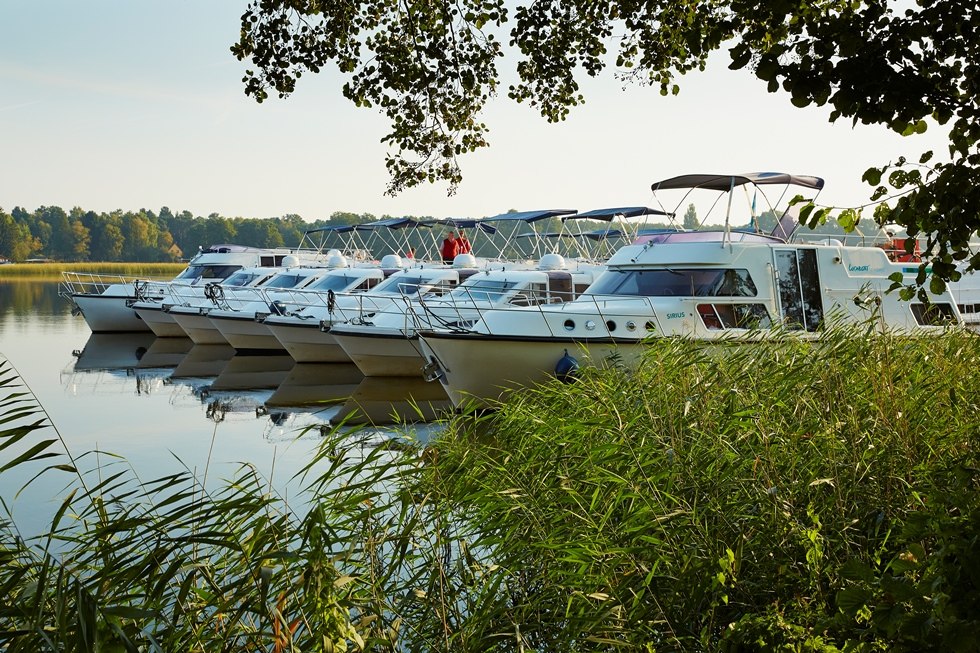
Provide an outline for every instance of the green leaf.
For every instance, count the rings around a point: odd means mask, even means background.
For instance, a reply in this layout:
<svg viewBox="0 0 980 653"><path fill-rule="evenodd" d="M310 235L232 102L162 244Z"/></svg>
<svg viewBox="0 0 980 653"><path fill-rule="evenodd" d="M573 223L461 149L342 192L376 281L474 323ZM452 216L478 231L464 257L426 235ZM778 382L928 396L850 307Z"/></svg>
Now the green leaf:
<svg viewBox="0 0 980 653"><path fill-rule="evenodd" d="M860 586L851 586L837 593L836 599L838 608L845 614L851 617L856 616L861 609L865 607L872 598L872 593L867 588Z"/></svg>
<svg viewBox="0 0 980 653"><path fill-rule="evenodd" d="M883 174L883 170L878 168L873 167L867 169L862 176L862 180L873 186L879 185Z"/></svg>

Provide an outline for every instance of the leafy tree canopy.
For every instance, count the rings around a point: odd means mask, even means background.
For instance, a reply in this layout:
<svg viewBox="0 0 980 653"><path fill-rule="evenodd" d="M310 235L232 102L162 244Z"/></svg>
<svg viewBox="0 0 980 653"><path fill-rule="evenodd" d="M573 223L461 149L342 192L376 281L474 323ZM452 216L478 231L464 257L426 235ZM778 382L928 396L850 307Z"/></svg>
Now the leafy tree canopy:
<svg viewBox="0 0 980 653"><path fill-rule="evenodd" d="M917 0L913 3L890 0L781 0L762 3L739 0L646 1L541 0L508 7L500 0L458 0L454 2L323 2L319 0L254 0L243 15L240 41L231 48L235 56L252 64L244 79L246 93L261 102L272 93L289 96L303 72L317 72L332 61L348 78L343 94L359 106L381 108L392 124L384 140L394 147L386 162L391 175L390 194L424 182L447 181L451 193L461 181L458 156L488 145L481 113L488 99L497 94L503 38L516 48L518 81L507 90L510 98L533 105L550 121L562 120L583 99L576 77L584 73L593 76L612 66L624 80L659 86L662 94L678 93L677 76L704 67L712 51L727 49L732 69L750 68L771 92L785 92L794 106L828 106L830 119L880 125L902 134L922 133L929 121L949 127L949 158L939 163L931 151L869 169L863 178L873 186L875 202L898 191L899 199L875 209L875 220L902 224L912 236L928 233L934 271L940 279L958 278L955 263L969 258L970 268L980 267L980 254L972 255L967 243L980 227L980 134L978 92L980 9L974 0ZM814 223L826 218L829 210L811 208L806 218ZM846 219L857 223L859 210L854 206Z"/></svg>

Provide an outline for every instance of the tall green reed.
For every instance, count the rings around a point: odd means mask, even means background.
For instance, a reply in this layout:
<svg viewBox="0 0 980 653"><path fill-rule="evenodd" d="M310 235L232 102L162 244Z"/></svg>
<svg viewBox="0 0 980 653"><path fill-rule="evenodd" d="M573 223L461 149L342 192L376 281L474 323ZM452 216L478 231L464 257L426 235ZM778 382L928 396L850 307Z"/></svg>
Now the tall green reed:
<svg viewBox="0 0 980 653"><path fill-rule="evenodd" d="M517 394L499 410L479 439L474 428L453 428L438 444L448 496L460 496L468 522L491 525L474 538L492 550L494 563L511 571L509 598L500 593L499 613L476 623L512 620L510 631L519 623L526 643L547 650L598 650L619 645L667 650L752 650L751 641L795 647L855 644L876 646L883 641L871 626L871 604L845 609L838 599L853 583L848 574L859 567L877 576L888 575L893 559L907 552L902 529L927 503L976 486L973 475L955 488L949 479L976 461L979 342L972 334L952 333L942 338L858 337L841 331L813 344L796 341L710 344L667 339L654 342L639 370L588 371L574 386L555 385ZM941 643L941 627L914 641ZM541 613L561 618L558 623L537 618Z"/></svg>
<svg viewBox="0 0 980 653"><path fill-rule="evenodd" d="M24 541L8 518L0 527L0 642L10 650L387 650L396 651L817 650L968 650L979 612L977 454L980 341L972 334L955 333L924 339L832 333L819 342L701 343L670 339L655 341L638 369L586 370L574 385L554 383L516 394L492 414L457 414L427 446L408 440L378 439L340 429L325 435L319 452L302 473L308 488L301 504L285 502L248 464L216 487L187 472L144 481L121 461L97 465L93 453L70 459L38 407L7 370L0 379L6 399L0 445L8 469L28 469L72 479L47 532Z"/></svg>

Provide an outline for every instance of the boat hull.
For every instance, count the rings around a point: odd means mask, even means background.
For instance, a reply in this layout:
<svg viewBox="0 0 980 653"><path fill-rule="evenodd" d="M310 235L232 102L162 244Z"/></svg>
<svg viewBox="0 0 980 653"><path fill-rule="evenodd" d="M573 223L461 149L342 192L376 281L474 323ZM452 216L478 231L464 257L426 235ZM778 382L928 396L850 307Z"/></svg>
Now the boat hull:
<svg viewBox="0 0 980 653"><path fill-rule="evenodd" d="M611 363L632 365L637 362L648 344L637 341L605 339L588 342L568 339L488 336L478 339L462 334L427 332L420 339L427 363L426 372L428 376L438 378L455 407L470 404L481 406L492 406L514 389L542 384L556 378L556 369L567 352L580 365L604 366Z"/></svg>
<svg viewBox="0 0 980 653"><path fill-rule="evenodd" d="M183 329L176 321L172 315L165 310L163 304L152 306L133 306L136 313L146 326L158 337L166 338L187 337L186 333Z"/></svg>
<svg viewBox="0 0 980 653"><path fill-rule="evenodd" d="M310 324L290 324L266 320L265 324L282 346L297 363L348 363L352 362L350 358L337 342L334 336L327 332L321 331L318 323Z"/></svg>
<svg viewBox="0 0 980 653"><path fill-rule="evenodd" d="M228 345L228 342L207 316L206 312L189 312L171 310L171 314L190 339L197 345Z"/></svg>
<svg viewBox="0 0 980 653"><path fill-rule="evenodd" d="M366 377L403 377L422 378L425 361L420 350L417 335L410 338L397 330L389 330L381 331L374 329L369 332L332 332L337 342Z"/></svg>
<svg viewBox="0 0 980 653"><path fill-rule="evenodd" d="M267 326L251 317L235 317L216 315L212 312L208 317L227 342L239 352L258 352L281 353L286 350Z"/></svg>
<svg viewBox="0 0 980 653"><path fill-rule="evenodd" d="M127 301L132 301L135 297L123 295L107 294L96 295L72 293L70 297L71 302L78 308L93 333L130 332L151 332L149 328L131 307L127 305Z"/></svg>

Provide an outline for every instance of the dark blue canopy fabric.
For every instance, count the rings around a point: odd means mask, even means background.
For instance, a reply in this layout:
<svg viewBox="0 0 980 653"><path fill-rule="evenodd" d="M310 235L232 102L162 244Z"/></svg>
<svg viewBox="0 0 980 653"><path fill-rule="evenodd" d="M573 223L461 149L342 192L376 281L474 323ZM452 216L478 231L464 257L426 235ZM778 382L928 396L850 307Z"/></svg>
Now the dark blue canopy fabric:
<svg viewBox="0 0 980 653"><path fill-rule="evenodd" d="M659 190L704 188L723 192L745 184L766 185L780 184L795 185L818 190L823 188L824 180L818 177L805 175L793 175L785 173L771 172L757 172L733 175L720 175L702 174L682 175L652 184L651 188L655 192Z"/></svg>
<svg viewBox="0 0 980 653"><path fill-rule="evenodd" d="M307 230L304 234L311 234L327 232L342 233L349 233L353 231L357 228L357 225L334 225L315 229Z"/></svg>
<svg viewBox="0 0 980 653"><path fill-rule="evenodd" d="M420 222L410 218L389 218L355 226L358 231L368 231L381 228L396 229L410 227L427 226Z"/></svg>
<svg viewBox="0 0 980 653"><path fill-rule="evenodd" d="M483 219L483 222L510 221L519 221L529 223L548 218L566 215L575 214L577 210L571 209L554 209L550 210L542 210L519 212L506 213Z"/></svg>
<svg viewBox="0 0 980 653"><path fill-rule="evenodd" d="M595 210L568 216L561 218L565 220L579 219L581 218L610 221L618 217L628 218L646 215L658 215L667 216L674 215L671 213L646 207L619 207L617 208L608 208Z"/></svg>
<svg viewBox="0 0 980 653"><path fill-rule="evenodd" d="M580 234L583 236L592 240L602 240L620 238L624 235L622 231L617 229L613 229L609 230L596 230Z"/></svg>
<svg viewBox="0 0 980 653"><path fill-rule="evenodd" d="M421 221L421 224L429 226L438 224L448 226L457 229L461 229L476 228L485 233L492 234L496 233L497 229L488 224L484 224L481 219L465 218L446 218L442 219L429 219Z"/></svg>

